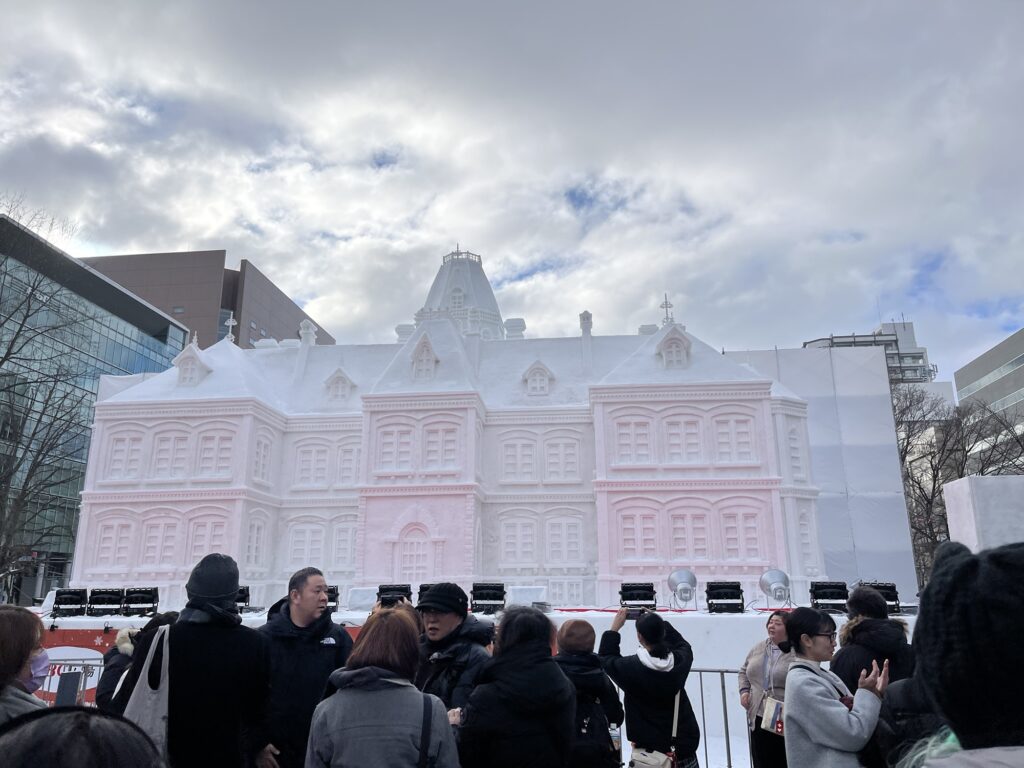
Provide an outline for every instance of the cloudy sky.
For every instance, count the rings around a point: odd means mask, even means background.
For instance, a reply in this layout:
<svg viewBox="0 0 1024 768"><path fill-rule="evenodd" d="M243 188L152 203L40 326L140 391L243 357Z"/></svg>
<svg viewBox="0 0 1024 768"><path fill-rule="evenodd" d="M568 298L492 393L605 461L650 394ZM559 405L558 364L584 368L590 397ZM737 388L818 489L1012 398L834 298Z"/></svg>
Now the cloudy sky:
<svg viewBox="0 0 1024 768"><path fill-rule="evenodd" d="M709 344L730 349L796 346L813 337L873 329L881 319L907 317L944 377L1024 323L1024 7L1016 2L698 3L337 3L121 2L27 3L4 0L0 50L0 190L81 222L77 236L61 245L75 255L224 248L232 265L246 257L272 278L341 342L389 341L421 304L443 255L459 244L482 255L505 317L525 316L528 336L576 334L580 310L593 311L596 333L628 333L659 318L663 293L669 293L677 319Z"/></svg>

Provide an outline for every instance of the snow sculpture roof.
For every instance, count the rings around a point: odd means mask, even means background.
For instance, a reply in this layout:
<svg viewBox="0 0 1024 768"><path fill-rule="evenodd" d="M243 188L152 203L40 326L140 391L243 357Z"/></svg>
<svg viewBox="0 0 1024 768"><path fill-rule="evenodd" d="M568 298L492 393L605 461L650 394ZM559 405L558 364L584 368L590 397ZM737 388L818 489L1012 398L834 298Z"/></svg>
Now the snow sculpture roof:
<svg viewBox="0 0 1024 768"><path fill-rule="evenodd" d="M457 250L446 255L429 291L426 301L417 316L417 321L447 313L459 326L463 333L479 332L484 339L499 339L505 337L505 330L498 305L491 286L482 266L481 256L465 251Z"/></svg>

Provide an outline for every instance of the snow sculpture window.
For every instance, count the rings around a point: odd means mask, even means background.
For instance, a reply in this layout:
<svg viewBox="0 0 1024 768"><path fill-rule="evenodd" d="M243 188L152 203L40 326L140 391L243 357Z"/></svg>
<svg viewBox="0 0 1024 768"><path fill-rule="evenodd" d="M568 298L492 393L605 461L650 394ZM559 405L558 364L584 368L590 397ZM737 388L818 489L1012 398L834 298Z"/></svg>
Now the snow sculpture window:
<svg viewBox="0 0 1024 768"><path fill-rule="evenodd" d="M701 444L701 422L696 419L673 419L665 421L665 437L666 459L669 464L682 464L699 463L702 457Z"/></svg>
<svg viewBox="0 0 1024 768"><path fill-rule="evenodd" d="M305 566L322 562L324 537L324 529L322 525L312 524L300 524L291 526L289 541L289 562L293 567Z"/></svg>
<svg viewBox="0 0 1024 768"><path fill-rule="evenodd" d="M751 419L743 417L729 417L715 419L716 451L717 462L749 462L754 460L752 423Z"/></svg>
<svg viewBox="0 0 1024 768"><path fill-rule="evenodd" d="M97 547L96 564L104 566L127 566L130 549L132 526L127 522L112 521L102 524L99 528L97 539Z"/></svg>
<svg viewBox="0 0 1024 768"><path fill-rule="evenodd" d="M188 436L183 433L160 433L154 437L152 471L152 475L157 478L181 478L186 476L189 450Z"/></svg>
<svg viewBox="0 0 1024 768"><path fill-rule="evenodd" d="M454 425L434 425L428 427L424 430L423 457L423 468L428 469L454 468L457 464L458 428Z"/></svg>
<svg viewBox="0 0 1024 768"><path fill-rule="evenodd" d="M271 456L272 445L271 440L267 437L262 435L257 437L255 445L253 464L253 476L255 480L262 482L269 482L270 478Z"/></svg>
<svg viewBox="0 0 1024 768"><path fill-rule="evenodd" d="M657 556L657 515L653 512L636 512L626 513L621 516L621 535L622 557L626 559L636 559L653 558Z"/></svg>
<svg viewBox="0 0 1024 768"><path fill-rule="evenodd" d="M536 524L534 520L525 518L509 518L503 520L501 524L501 537L502 549L501 560L502 564L536 564Z"/></svg>
<svg viewBox="0 0 1024 768"><path fill-rule="evenodd" d="M806 472L803 458L802 441L796 428L791 428L788 433L788 443L790 462L794 480L806 480Z"/></svg>
<svg viewBox="0 0 1024 768"><path fill-rule="evenodd" d="M560 580L551 579L548 584L548 600L552 605L559 606L576 606L583 604L582 593L582 583L578 580Z"/></svg>
<svg viewBox="0 0 1024 768"><path fill-rule="evenodd" d="M382 428L378 435L378 467L382 470L408 470L412 468L412 429L405 427Z"/></svg>
<svg viewBox="0 0 1024 768"><path fill-rule="evenodd" d="M329 401L336 403L347 400L354 386L353 382L345 375L343 371L339 368L326 380L325 384Z"/></svg>
<svg viewBox="0 0 1024 768"><path fill-rule="evenodd" d="M258 566L262 563L263 557L265 526L264 520L259 519L254 519L250 521L247 539L245 562L247 566Z"/></svg>
<svg viewBox="0 0 1024 768"><path fill-rule="evenodd" d="M140 472L142 449L142 435L126 435L114 436L111 440L108 458L108 464L107 479L130 479L139 477Z"/></svg>
<svg viewBox="0 0 1024 768"><path fill-rule="evenodd" d="M146 523L143 530L143 540L142 563L146 565L171 565L176 563L175 548L178 525L176 521L152 521Z"/></svg>
<svg viewBox="0 0 1024 768"><path fill-rule="evenodd" d="M200 373L198 361L193 358L185 358L179 365L179 384L183 386L194 386L199 383Z"/></svg>
<svg viewBox="0 0 1024 768"><path fill-rule="evenodd" d="M651 462L650 422L646 420L622 420L615 423L616 443L616 456L618 464L647 464Z"/></svg>
<svg viewBox="0 0 1024 768"><path fill-rule="evenodd" d="M296 469L296 485L305 486L322 486L327 484L328 478L328 472L329 452L327 446L317 445L305 445L297 448Z"/></svg>
<svg viewBox="0 0 1024 768"><path fill-rule="evenodd" d="M760 516L757 511L749 508L732 508L723 512L721 516L723 557L728 560L757 559L761 558L760 545Z"/></svg>
<svg viewBox="0 0 1024 768"><path fill-rule="evenodd" d="M354 567L355 559L356 526L354 522L344 522L337 525L334 530L334 568L347 569Z"/></svg>
<svg viewBox="0 0 1024 768"><path fill-rule="evenodd" d="M579 441L567 438L548 440L545 444L545 479L549 481L579 480Z"/></svg>
<svg viewBox="0 0 1024 768"><path fill-rule="evenodd" d="M223 521L206 519L208 520L196 520L191 523L188 549L191 561L197 561L207 554L223 550L226 525Z"/></svg>
<svg viewBox="0 0 1024 768"><path fill-rule="evenodd" d="M577 518L563 517L549 519L546 524L546 545L547 563L552 564L573 564L582 562L581 531L581 521Z"/></svg>
<svg viewBox="0 0 1024 768"><path fill-rule="evenodd" d="M535 445L532 441L524 440L511 440L503 442L503 479L509 481L535 481Z"/></svg>
<svg viewBox="0 0 1024 768"><path fill-rule="evenodd" d="M339 450L339 466L338 483L342 485L353 485L358 481L358 476L361 451L360 447L356 444L345 444Z"/></svg>
<svg viewBox="0 0 1024 768"><path fill-rule="evenodd" d="M522 378L526 388L527 394L531 396L541 396L549 394L551 382L554 380L554 376L550 370L543 364L537 361L525 372Z"/></svg>
<svg viewBox="0 0 1024 768"><path fill-rule="evenodd" d="M436 366L438 361L436 356L428 340L424 338L417 347L413 360L413 379L416 381L428 381L434 378Z"/></svg>
<svg viewBox="0 0 1024 768"><path fill-rule="evenodd" d="M456 288L451 292L449 305L451 310L461 310L464 306L464 294L461 288Z"/></svg>
<svg viewBox="0 0 1024 768"><path fill-rule="evenodd" d="M671 554L674 559L706 560L709 556L708 515L702 511L693 512L679 512L672 514L670 518L671 532Z"/></svg>
<svg viewBox="0 0 1024 768"><path fill-rule="evenodd" d="M403 532L398 541L399 559L398 577L401 582L423 582L429 578L428 557L428 550L429 540L425 530L418 527L412 527Z"/></svg>
<svg viewBox="0 0 1024 768"><path fill-rule="evenodd" d="M233 438L231 434L224 432L208 432L200 435L197 474L204 477L221 477L230 475L231 469Z"/></svg>
<svg viewBox="0 0 1024 768"><path fill-rule="evenodd" d="M677 340L670 340L663 348L662 354L664 362L666 368L673 368L682 367L685 363L685 353L682 343Z"/></svg>

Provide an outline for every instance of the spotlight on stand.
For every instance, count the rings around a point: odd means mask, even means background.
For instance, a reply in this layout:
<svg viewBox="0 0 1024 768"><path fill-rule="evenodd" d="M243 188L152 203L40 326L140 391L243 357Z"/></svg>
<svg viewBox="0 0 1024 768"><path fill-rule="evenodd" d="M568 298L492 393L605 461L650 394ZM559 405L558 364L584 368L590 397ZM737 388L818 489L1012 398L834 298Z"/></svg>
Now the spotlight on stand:
<svg viewBox="0 0 1024 768"><path fill-rule="evenodd" d="M235 599L236 604L240 613L245 611L245 610L250 604L250 590L249 586L241 586L239 589Z"/></svg>
<svg viewBox="0 0 1024 768"><path fill-rule="evenodd" d="M644 609L656 610L656 594L653 583L622 583L619 592L621 606L628 608L627 618L634 619L638 618Z"/></svg>
<svg viewBox="0 0 1024 768"><path fill-rule="evenodd" d="M708 582L705 587L707 608L709 613L742 613L744 609L744 597L740 582L726 582Z"/></svg>
<svg viewBox="0 0 1024 768"><path fill-rule="evenodd" d="M120 614L125 596L125 590L121 588L98 588L90 590L86 613L89 616L103 616Z"/></svg>
<svg viewBox="0 0 1024 768"><path fill-rule="evenodd" d="M159 604L159 591L157 587L130 587L125 589L122 610L124 616L141 616L157 613Z"/></svg>
<svg viewBox="0 0 1024 768"><path fill-rule="evenodd" d="M326 613L334 613L337 611L339 602L339 587L336 585L328 585L326 589L327 593L327 606Z"/></svg>
<svg viewBox="0 0 1024 768"><path fill-rule="evenodd" d="M473 583L471 593L471 612L476 613L492 614L503 609L505 605L506 591L503 583Z"/></svg>
<svg viewBox="0 0 1024 768"><path fill-rule="evenodd" d="M848 588L845 582L811 582L810 591L811 607L831 613L843 614L847 612L846 603L849 596Z"/></svg>
<svg viewBox="0 0 1024 768"><path fill-rule="evenodd" d="M86 609L88 601L88 593L86 589L72 588L57 589L51 614L53 617L82 616L86 615Z"/></svg>
<svg viewBox="0 0 1024 768"><path fill-rule="evenodd" d="M381 607L392 607L397 604L404 598L411 603L412 599L412 592L410 584L382 584L378 586L377 597L381 604Z"/></svg>
<svg viewBox="0 0 1024 768"><path fill-rule="evenodd" d="M424 597L425 593L434 585L431 583L421 583L418 588L417 601L417 605L421 602Z"/></svg>
<svg viewBox="0 0 1024 768"><path fill-rule="evenodd" d="M772 569L761 575L758 586L767 598L767 607L771 609L773 601L785 605L791 605L791 597L790 580L786 573L778 569Z"/></svg>
<svg viewBox="0 0 1024 768"><path fill-rule="evenodd" d="M902 613L902 610L897 589L895 583L887 582L871 582L861 581L857 586L864 586L873 588L880 592L886 601L888 611L889 615Z"/></svg>
<svg viewBox="0 0 1024 768"><path fill-rule="evenodd" d="M687 569L677 569L670 574L667 581L671 596L672 607L683 608L693 604L693 609L697 609L696 598L697 577L693 572Z"/></svg>

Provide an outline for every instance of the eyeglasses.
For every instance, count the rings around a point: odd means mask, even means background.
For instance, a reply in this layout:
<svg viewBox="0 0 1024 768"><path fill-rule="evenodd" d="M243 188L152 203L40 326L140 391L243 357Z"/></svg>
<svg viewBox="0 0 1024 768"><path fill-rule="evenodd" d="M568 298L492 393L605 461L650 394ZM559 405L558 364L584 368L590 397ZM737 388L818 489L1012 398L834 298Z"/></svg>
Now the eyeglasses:
<svg viewBox="0 0 1024 768"><path fill-rule="evenodd" d="M814 637L828 637L831 641L835 641L837 637L837 632L833 632L829 633L815 633Z"/></svg>

